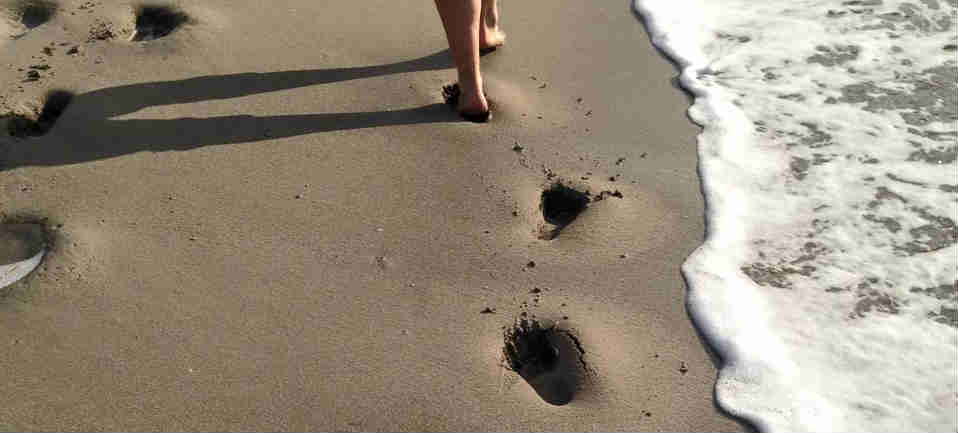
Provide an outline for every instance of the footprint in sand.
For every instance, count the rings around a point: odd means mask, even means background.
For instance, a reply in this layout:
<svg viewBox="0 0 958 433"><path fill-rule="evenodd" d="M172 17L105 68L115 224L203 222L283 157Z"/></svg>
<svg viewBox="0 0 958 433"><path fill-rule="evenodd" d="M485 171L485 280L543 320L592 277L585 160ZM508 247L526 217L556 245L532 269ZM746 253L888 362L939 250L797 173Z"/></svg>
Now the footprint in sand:
<svg viewBox="0 0 958 433"><path fill-rule="evenodd" d="M137 41L146 41L160 38L168 35L181 26L190 22L190 17L184 12L171 6L153 4L149 5L142 5L136 8L135 13L135 31L130 40Z"/></svg>
<svg viewBox="0 0 958 433"><path fill-rule="evenodd" d="M507 368L518 373L536 392L545 402L558 406L570 403L578 391L582 389L589 369L583 358L585 353L578 340L570 331L558 328L553 324L540 322L534 319L523 318L505 331L503 352Z"/></svg>
<svg viewBox="0 0 958 433"><path fill-rule="evenodd" d="M69 105L74 95L73 93L65 90L54 90L47 93L41 109L23 113L12 113L6 121L6 128L9 135L20 138L41 136L49 132ZM0 125L4 124L1 116Z"/></svg>
<svg viewBox="0 0 958 433"><path fill-rule="evenodd" d="M57 9L57 3L47 0L0 0L0 15L15 25L23 27L23 32L18 35L13 35L14 38L21 36L27 31L39 26L51 20L56 13Z"/></svg>
<svg viewBox="0 0 958 433"><path fill-rule="evenodd" d="M20 223L13 224L0 224L0 289L8 286L25 277L39 265L47 251L47 245L44 227L40 224Z"/></svg>
<svg viewBox="0 0 958 433"><path fill-rule="evenodd" d="M565 185L558 181L542 193L540 206L546 225L540 231L540 239L551 240L559 236L562 229L570 224L587 208L590 201L588 194Z"/></svg>

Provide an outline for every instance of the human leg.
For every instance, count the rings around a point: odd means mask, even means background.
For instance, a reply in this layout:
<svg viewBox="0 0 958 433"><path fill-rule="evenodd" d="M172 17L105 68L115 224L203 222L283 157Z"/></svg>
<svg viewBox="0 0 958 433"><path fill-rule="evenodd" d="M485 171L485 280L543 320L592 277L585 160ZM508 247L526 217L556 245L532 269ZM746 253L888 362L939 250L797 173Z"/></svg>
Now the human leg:
<svg viewBox="0 0 958 433"><path fill-rule="evenodd" d="M482 81L479 65L479 38L482 10L481 0L435 0L439 14L442 20L458 74L458 81L460 90L458 110L462 113L471 115L489 111L489 105L482 91Z"/></svg>
<svg viewBox="0 0 958 433"><path fill-rule="evenodd" d="M481 0L482 10L481 14L480 37L480 50L490 50L503 45L505 41L505 34L500 30L499 23L499 14L497 0Z"/></svg>

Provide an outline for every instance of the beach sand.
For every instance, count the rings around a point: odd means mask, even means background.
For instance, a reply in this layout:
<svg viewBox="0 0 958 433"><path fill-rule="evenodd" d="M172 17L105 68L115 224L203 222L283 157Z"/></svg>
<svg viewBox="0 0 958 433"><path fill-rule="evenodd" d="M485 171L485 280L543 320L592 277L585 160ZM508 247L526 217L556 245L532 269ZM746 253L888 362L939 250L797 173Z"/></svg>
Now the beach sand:
<svg viewBox="0 0 958 433"><path fill-rule="evenodd" d="M36 111L50 89L72 91L72 101L46 135L24 138L0 136L0 217L7 221L41 221L56 241L36 273L5 290L0 309L0 430L743 430L743 426L717 411L712 397L717 368L688 318L680 263L703 240L703 207L696 170L695 127L684 116L690 100L669 82L676 72L655 50L626 2L504 2L501 6L508 45L482 59L487 91L496 106L491 124L462 123L441 101L440 87L456 80L433 2L351 2L215 0L176 3L191 19L174 32L156 40L131 42L135 18L128 2L65 0L49 21L29 29L7 22L4 32L23 35L0 46L0 113ZM553 321L579 344L560 347L578 389L569 405L552 406L502 361L503 331L523 314ZM600 197L550 241L540 205L542 192L556 182ZM8 17L18 1L0 3Z"/></svg>

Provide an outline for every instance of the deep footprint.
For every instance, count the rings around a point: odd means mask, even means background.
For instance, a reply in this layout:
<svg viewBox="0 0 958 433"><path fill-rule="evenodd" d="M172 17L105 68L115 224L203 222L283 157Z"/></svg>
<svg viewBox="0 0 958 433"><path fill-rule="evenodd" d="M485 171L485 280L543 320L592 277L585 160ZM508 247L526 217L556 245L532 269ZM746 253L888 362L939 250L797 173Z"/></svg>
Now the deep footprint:
<svg viewBox="0 0 958 433"><path fill-rule="evenodd" d="M179 10L169 6L153 4L139 6L135 12L135 32L132 38L135 41L143 41L161 38L168 35L181 26L190 22L189 16L185 13Z"/></svg>
<svg viewBox="0 0 958 433"><path fill-rule="evenodd" d="M540 206L544 219L549 226L543 228L539 238L548 240L555 239L560 234L561 230L573 222L588 206L591 201L588 194L577 190L558 182L542 193Z"/></svg>
<svg viewBox="0 0 958 433"><path fill-rule="evenodd" d="M28 29L37 27L49 21L56 14L57 6L54 2L46 0L20 0L12 2L10 9L15 19Z"/></svg>
<svg viewBox="0 0 958 433"><path fill-rule="evenodd" d="M42 224L20 223L13 223L9 224L0 224L0 290L25 277L37 267L42 260L47 248L47 237L45 228Z"/></svg>
<svg viewBox="0 0 958 433"><path fill-rule="evenodd" d="M545 325L534 319L521 319L504 332L504 343L503 354L508 368L518 373L536 392L545 402L558 406L570 403L582 386L588 367L583 360L584 351L576 338L568 331L556 328L555 325Z"/></svg>
<svg viewBox="0 0 958 433"><path fill-rule="evenodd" d="M73 93L65 90L55 90L48 93L45 97L43 107L38 113L18 114L12 114L7 126L9 135L21 138L42 136L51 130L59 118L69 105L73 97Z"/></svg>

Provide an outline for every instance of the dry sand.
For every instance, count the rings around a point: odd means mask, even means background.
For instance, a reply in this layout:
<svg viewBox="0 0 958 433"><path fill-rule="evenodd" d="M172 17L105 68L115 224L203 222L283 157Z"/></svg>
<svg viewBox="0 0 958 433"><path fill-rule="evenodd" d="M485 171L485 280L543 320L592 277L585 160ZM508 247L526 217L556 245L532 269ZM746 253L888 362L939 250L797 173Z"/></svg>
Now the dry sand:
<svg viewBox="0 0 958 433"><path fill-rule="evenodd" d="M51 88L75 92L72 102L46 136L27 138L0 137L0 218L18 221L43 218L55 235L56 246L33 275L9 288L0 302L0 430L742 430L742 426L716 411L711 393L717 370L687 317L679 264L703 239L703 209L695 168L695 128L683 116L689 100L669 83L674 69L655 52L626 2L503 2L502 12L509 45L483 58L488 92L497 106L491 125L461 123L441 102L440 87L455 80L433 2L196 0L178 3L192 21L164 38L132 43L133 13L129 2L63 0L52 20L28 30L7 22L0 32L23 35L0 46L0 111L29 112ZM502 362L503 329L523 313L556 321L580 342L588 369L571 404L551 406ZM554 240L540 240L542 190L560 179L581 190L622 192L595 202ZM44 65L37 81L23 82L32 65ZM0 2L6 16L21 1Z"/></svg>

